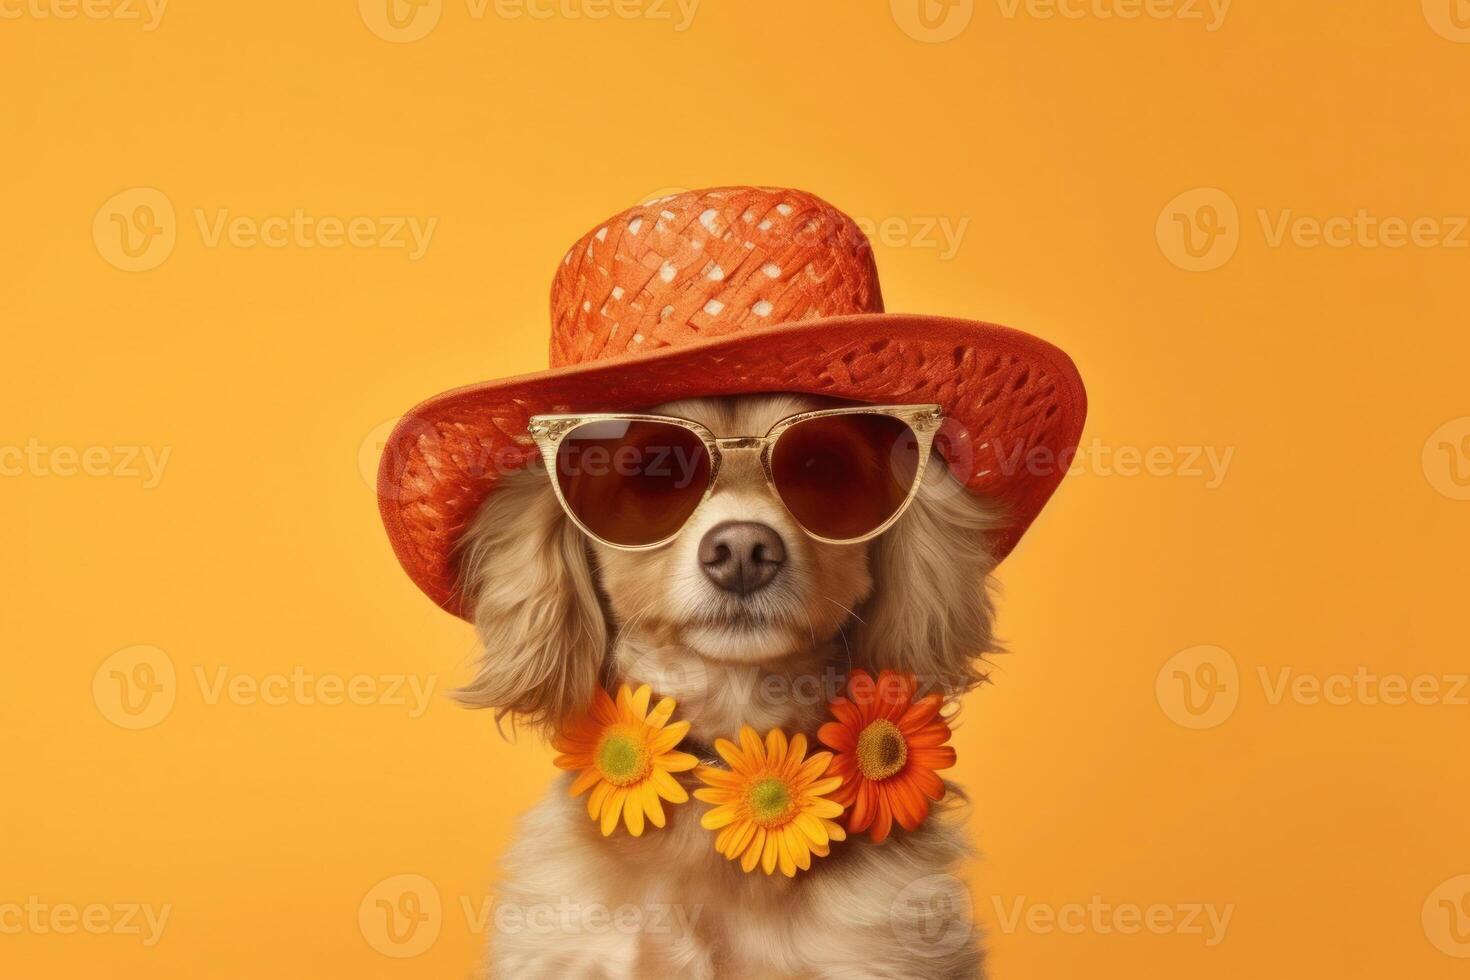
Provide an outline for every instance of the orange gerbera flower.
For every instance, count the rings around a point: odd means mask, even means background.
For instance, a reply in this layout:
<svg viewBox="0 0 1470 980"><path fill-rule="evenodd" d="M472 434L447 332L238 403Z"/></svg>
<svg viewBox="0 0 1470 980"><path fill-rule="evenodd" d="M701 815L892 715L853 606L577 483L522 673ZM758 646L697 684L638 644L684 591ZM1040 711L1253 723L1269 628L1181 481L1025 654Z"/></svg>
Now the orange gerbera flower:
<svg viewBox="0 0 1470 980"><path fill-rule="evenodd" d="M823 751L806 758L807 739L799 733L790 740L777 728L768 733L764 745L752 727L742 726L739 747L724 739L716 739L715 748L731 768L700 766L695 775L708 785L695 791L696 798L716 805L702 816L701 823L706 829L719 831L715 842L716 850L730 860L740 858L743 871L752 872L758 864L768 876L778 868L788 878L810 868L812 855L823 857L830 853L830 841L846 839L845 831L833 819L841 815L842 807L829 798L842 781L826 774L833 755Z"/></svg>
<svg viewBox="0 0 1470 980"><path fill-rule="evenodd" d="M831 771L842 778L842 786L832 798L850 808L846 828L855 834L867 830L873 842L886 840L895 821L906 830L915 830L929 814L930 802L942 799L946 789L935 771L955 765L956 753L947 743L952 732L939 714L944 699L937 694L914 700L917 685L914 677L883 670L876 681L864 671L855 671L848 681L847 696L833 700L829 707L837 720L822 725L817 737L836 752Z"/></svg>
<svg viewBox="0 0 1470 980"><path fill-rule="evenodd" d="M581 772L569 789L573 797L592 789L588 802L588 814L600 823L601 834L610 836L621 817L631 836L641 836L646 820L658 828L666 825L661 799L677 805L688 801L688 793L670 774L692 769L699 763L695 756L674 750L690 728L686 720L667 725L676 703L666 696L650 711L651 689L645 684L632 693L626 683L619 689L616 702L599 686L589 711L571 721L553 740L553 746L562 753L554 761L559 768Z"/></svg>

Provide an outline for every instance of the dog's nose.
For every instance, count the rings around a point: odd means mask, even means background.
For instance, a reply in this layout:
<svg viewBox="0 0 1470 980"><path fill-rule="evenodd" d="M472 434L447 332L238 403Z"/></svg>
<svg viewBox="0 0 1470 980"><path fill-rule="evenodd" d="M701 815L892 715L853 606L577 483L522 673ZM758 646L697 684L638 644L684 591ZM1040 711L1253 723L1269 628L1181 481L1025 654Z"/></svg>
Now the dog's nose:
<svg viewBox="0 0 1470 980"><path fill-rule="evenodd" d="M704 573L719 588L745 596L755 592L769 584L776 576L785 560L784 544L779 534L769 526L754 522L724 522L710 529L701 540L698 555Z"/></svg>

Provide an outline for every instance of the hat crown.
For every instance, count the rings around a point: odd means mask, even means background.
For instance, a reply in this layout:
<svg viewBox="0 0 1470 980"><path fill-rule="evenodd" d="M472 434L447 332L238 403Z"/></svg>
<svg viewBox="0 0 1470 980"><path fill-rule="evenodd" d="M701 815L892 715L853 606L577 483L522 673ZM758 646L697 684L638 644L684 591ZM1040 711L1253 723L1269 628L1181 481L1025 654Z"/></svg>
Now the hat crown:
<svg viewBox="0 0 1470 980"><path fill-rule="evenodd" d="M552 287L551 365L561 367L674 346L792 321L884 311L871 245L853 219L810 193L778 188L726 187L680 193L628 209L594 228L571 248L559 268Z"/></svg>

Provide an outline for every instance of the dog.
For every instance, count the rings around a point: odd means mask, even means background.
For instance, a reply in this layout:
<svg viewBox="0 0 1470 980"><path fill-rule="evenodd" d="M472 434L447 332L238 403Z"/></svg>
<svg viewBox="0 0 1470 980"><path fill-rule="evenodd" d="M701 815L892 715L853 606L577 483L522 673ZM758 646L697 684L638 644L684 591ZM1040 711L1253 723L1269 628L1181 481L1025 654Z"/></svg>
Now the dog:
<svg viewBox="0 0 1470 980"><path fill-rule="evenodd" d="M678 702L678 717L691 721L686 748L717 764L707 747L747 726L804 733L813 745L831 699L852 669L905 671L947 698L946 715L985 678L985 658L994 652L993 556L986 539L1003 517L992 504L964 488L935 453L908 510L884 534L860 544L830 544L803 534L751 458L726 463L706 500L668 545L640 552L607 547L582 532L564 513L542 463L508 474L477 514L458 546L462 588L484 653L457 700L545 734L589 703L594 689L644 684ZM962 827L965 797L954 784L922 825L876 844L856 834L796 878L746 873L714 850L697 801L670 809L666 828L641 836L602 836L581 800L570 798L567 773L529 813L505 857L497 903L524 914L492 919L521 926L496 929L489 953L491 975L506 978L967 978L983 976L983 946L957 873L971 853ZM737 395L670 402L647 410L700 423L720 438L765 433L776 420L839 403L808 395ZM758 547L764 557L757 588L711 568L711 543L717 557L738 561Z"/></svg>

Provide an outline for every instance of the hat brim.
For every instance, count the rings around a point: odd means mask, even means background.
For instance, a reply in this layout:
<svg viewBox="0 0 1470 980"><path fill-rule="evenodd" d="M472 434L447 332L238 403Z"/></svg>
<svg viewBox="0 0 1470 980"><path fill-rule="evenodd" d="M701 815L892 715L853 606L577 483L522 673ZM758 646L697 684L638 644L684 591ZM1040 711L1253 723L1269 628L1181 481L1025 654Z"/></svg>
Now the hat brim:
<svg viewBox="0 0 1470 980"><path fill-rule="evenodd" d="M975 321L905 314L865 314L789 323L637 354L477 384L448 391L421 403L401 419L385 445L378 476L379 510L396 556L413 581L442 608L464 617L455 551L460 537L502 477L540 458L526 428L531 415L639 409L689 397L776 392L798 392L872 403L942 405L947 423L935 445L963 485L1001 505L1006 521L991 543L998 557L1008 554L1060 483L1078 443L1087 409L1083 382L1068 355L1046 341L1013 329Z"/></svg>

